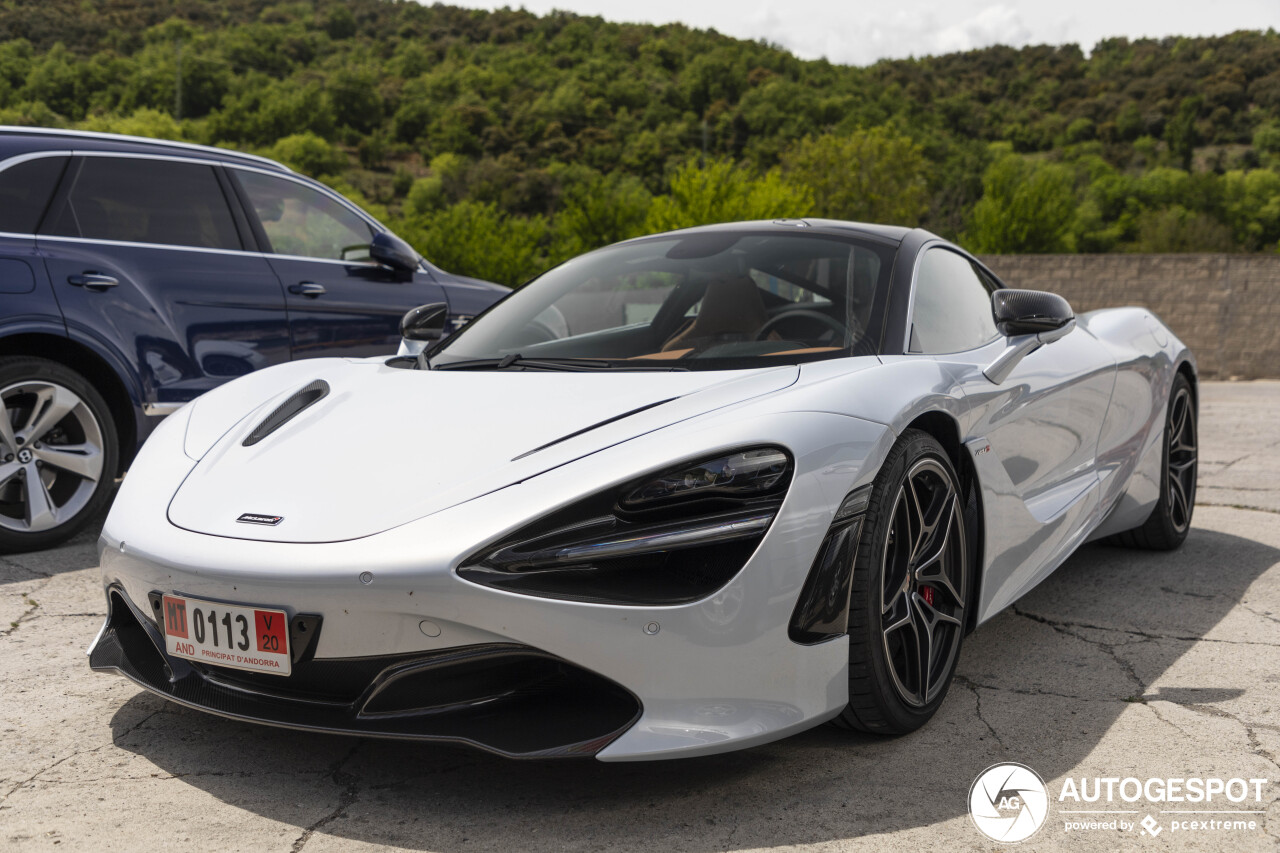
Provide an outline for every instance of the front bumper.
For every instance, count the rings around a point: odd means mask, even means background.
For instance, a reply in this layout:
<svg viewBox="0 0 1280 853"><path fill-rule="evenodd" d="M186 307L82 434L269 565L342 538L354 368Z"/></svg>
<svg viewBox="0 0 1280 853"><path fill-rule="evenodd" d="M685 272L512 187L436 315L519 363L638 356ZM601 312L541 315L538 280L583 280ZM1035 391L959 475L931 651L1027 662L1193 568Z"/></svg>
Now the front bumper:
<svg viewBox="0 0 1280 853"><path fill-rule="evenodd" d="M288 679L198 664L166 655L160 626L133 607L118 586L108 590L109 617L88 655L93 670L118 673L146 689L185 706L236 719L296 729L364 736L463 743L513 758L593 757L640 717L640 703L622 687L546 653L515 644L489 643L436 651L376 657L300 660Z"/></svg>
<svg viewBox="0 0 1280 853"><path fill-rule="evenodd" d="M589 469L570 464L397 528L360 539L318 544L231 539L187 531L164 521L167 503L190 467L145 453L125 481L102 536L102 568L114 615L91 652L95 668L116 670L155 693L214 713L277 725L357 734L461 741L509 755L594 755L605 762L684 757L727 751L776 740L834 717L847 703L848 640L842 636L806 646L790 637L787 630L811 565L843 497L868 480L893 438L882 426L838 415L811 412L763 417L706 434L692 425L680 435L637 439L595 454ZM457 576L458 562L478 547L607 484L607 471L624 478L669 464L673 440L681 446L736 447L772 441L787 446L797 459L796 477L774 524L738 575L709 598L673 606L621 606L542 598L479 586ZM539 689L546 722L531 726L532 698L521 696L495 703L482 691L448 713L399 713L395 719L370 713L365 694L341 697L340 707L301 702L298 696L249 695L223 673L210 675L165 657L148 601L157 592L322 616L324 626L313 648L317 665L374 659L386 665L367 673L366 689L389 668L410 662L429 670L436 656L496 652L515 659L520 673L523 660L556 661L572 679ZM513 717L485 717L482 713L510 701L525 702ZM497 729L533 730L513 740ZM139 628L122 630L127 612Z"/></svg>

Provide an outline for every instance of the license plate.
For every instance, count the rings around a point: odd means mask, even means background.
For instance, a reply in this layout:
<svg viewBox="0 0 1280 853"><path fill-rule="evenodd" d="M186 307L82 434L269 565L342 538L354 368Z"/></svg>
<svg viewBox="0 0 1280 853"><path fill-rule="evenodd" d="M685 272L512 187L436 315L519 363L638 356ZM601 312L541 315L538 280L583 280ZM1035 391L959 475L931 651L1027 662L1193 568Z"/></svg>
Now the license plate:
<svg viewBox="0 0 1280 853"><path fill-rule="evenodd" d="M166 650L170 655L213 665L287 676L292 672L288 641L288 617L283 611L210 602L176 595L163 595L163 615Z"/></svg>

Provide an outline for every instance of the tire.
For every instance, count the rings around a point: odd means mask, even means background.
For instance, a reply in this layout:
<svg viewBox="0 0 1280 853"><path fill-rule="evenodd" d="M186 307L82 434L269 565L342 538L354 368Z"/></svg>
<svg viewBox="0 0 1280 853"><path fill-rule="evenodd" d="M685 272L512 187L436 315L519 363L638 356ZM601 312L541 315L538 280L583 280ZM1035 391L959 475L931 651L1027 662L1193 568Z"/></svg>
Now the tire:
<svg viewBox="0 0 1280 853"><path fill-rule="evenodd" d="M1142 526L1107 537L1106 542L1123 546L1153 550L1174 550L1182 544L1189 531L1194 510L1198 461L1198 414L1196 402L1189 380L1179 372L1172 385L1167 406L1163 442L1160 494L1158 502L1146 522Z"/></svg>
<svg viewBox="0 0 1280 853"><path fill-rule="evenodd" d="M973 583L972 554L966 528L966 498L960 481L943 447L928 433L907 429L895 443L874 482L857 553L850 604L849 704L833 722L838 726L876 734L899 735L914 731L928 721L944 701L958 661ZM928 666L919 665L925 645L929 645Z"/></svg>
<svg viewBox="0 0 1280 853"><path fill-rule="evenodd" d="M4 407L4 417L0 421L0 554L44 549L60 543L77 533L105 506L114 489L119 459L117 429L106 402L83 376L57 362L33 357L0 357L0 402ZM39 491L32 492L31 484L39 482Z"/></svg>

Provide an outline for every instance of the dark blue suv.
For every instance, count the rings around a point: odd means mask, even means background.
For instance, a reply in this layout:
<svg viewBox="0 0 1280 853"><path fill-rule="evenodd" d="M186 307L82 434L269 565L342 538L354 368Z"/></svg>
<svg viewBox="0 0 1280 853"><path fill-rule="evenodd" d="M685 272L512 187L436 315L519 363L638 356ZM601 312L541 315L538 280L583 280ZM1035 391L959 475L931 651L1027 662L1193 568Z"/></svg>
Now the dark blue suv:
<svg viewBox="0 0 1280 853"><path fill-rule="evenodd" d="M443 273L366 213L326 187L265 158L207 147L121 136L27 128L0 128L0 393L6 416L0 419L0 552L44 548L73 535L109 498L115 481L160 418L222 382L262 367L298 358L392 354L399 340L398 322L407 309L425 303L446 302L454 325L483 310L507 292L504 287Z"/></svg>

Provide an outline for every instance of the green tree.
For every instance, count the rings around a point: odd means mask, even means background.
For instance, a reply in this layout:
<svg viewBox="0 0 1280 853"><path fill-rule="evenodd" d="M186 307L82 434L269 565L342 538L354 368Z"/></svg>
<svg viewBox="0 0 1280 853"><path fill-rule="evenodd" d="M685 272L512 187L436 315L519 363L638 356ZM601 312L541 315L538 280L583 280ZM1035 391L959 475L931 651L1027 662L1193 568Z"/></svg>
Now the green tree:
<svg viewBox="0 0 1280 853"><path fill-rule="evenodd" d="M995 161L986 171L983 178L983 196L975 206L967 239L973 251L995 253L1040 253L1069 252L1074 250L1071 229L1076 208L1074 177L1070 169L1060 164L1033 161L1008 152Z"/></svg>
<svg viewBox="0 0 1280 853"><path fill-rule="evenodd" d="M541 219L551 230L534 241L550 261L569 250L631 233L647 192L660 197L643 216L665 226L782 212L919 223L948 237L990 229L1013 199L993 192L977 211L987 169L1001 154L1016 150L1071 172L1076 200L1067 237L1035 223L1032 244L1111 252L1139 245L1191 245L1176 234L1202 226L1226 226L1236 250L1265 250L1276 242L1265 174L1280 174L1280 31L1240 31L1222 37L1104 40L1087 58L1075 46L1005 46L856 67L799 59L768 43L736 40L710 30L617 23L565 13L540 16L521 10L480 11L391 0L111 0L44 0L0 4L0 123L93 127L269 151L282 139L308 133L332 147L284 145L282 154L415 222L470 200L520 222ZM672 176L705 149L709 157L738 164L726 193L709 166L698 187L671 186ZM992 245L1026 246L1013 218ZM598 190L615 199L575 195L600 175L611 176ZM459 160L447 173L427 165L448 152ZM793 184L811 189L813 204L794 204ZM599 227L609 203L619 205L616 223ZM181 120L172 125L160 117L174 113L181 78Z"/></svg>
<svg viewBox="0 0 1280 853"><path fill-rule="evenodd" d="M1238 170L1229 171L1222 176L1224 217L1236 244L1248 250L1257 250L1274 246L1280 238L1280 175L1265 169L1257 169L1246 172Z"/></svg>
<svg viewBox="0 0 1280 853"><path fill-rule="evenodd" d="M304 173L316 177L337 175L349 165L347 156L324 139L311 132L288 135L280 140L269 150L271 156Z"/></svg>
<svg viewBox="0 0 1280 853"><path fill-rule="evenodd" d="M82 129L98 132L115 133L159 139L184 140L185 133L180 123L173 118L169 113L149 108L141 108L126 116L104 115L91 116L76 126Z"/></svg>
<svg viewBox="0 0 1280 853"><path fill-rule="evenodd" d="M80 74L81 64L60 41L33 64L21 93L23 98L42 102L55 112L70 119L80 119L84 114L87 97Z"/></svg>
<svg viewBox="0 0 1280 853"><path fill-rule="evenodd" d="M831 218L916 226L929 207L928 165L921 145L884 127L878 127L842 136L831 134L806 138L783 154L781 163L787 176L813 190L813 215Z"/></svg>
<svg viewBox="0 0 1280 853"><path fill-rule="evenodd" d="M1163 209L1146 211L1138 217L1138 239L1128 248L1132 251L1147 253L1221 252L1233 251L1233 240L1230 228L1204 214L1188 210L1179 204Z"/></svg>
<svg viewBox="0 0 1280 853"><path fill-rule="evenodd" d="M544 247L548 239L548 227L544 217L520 217L504 214L496 205L464 201L428 215L409 219L400 224L397 230L425 256L444 268L458 273L513 286L520 284L543 270L547 264Z"/></svg>
<svg viewBox="0 0 1280 853"><path fill-rule="evenodd" d="M614 172L608 175L593 174L590 178L572 183L563 194L561 209L554 219L556 255L562 258L644 234L652 197L641 181L634 176Z"/></svg>
<svg viewBox="0 0 1280 853"><path fill-rule="evenodd" d="M1202 101L1199 97L1189 97L1182 100L1177 112L1166 125L1164 137L1171 154L1184 170L1190 170L1195 147L1200 140L1196 122Z"/></svg>
<svg viewBox="0 0 1280 853"><path fill-rule="evenodd" d="M645 226L648 231L655 232L722 222L795 217L802 217L808 214L813 204L812 192L806 187L789 182L777 168L760 177L730 160L708 160L703 168L691 160L676 171L670 182L670 194L655 199L649 210Z"/></svg>

